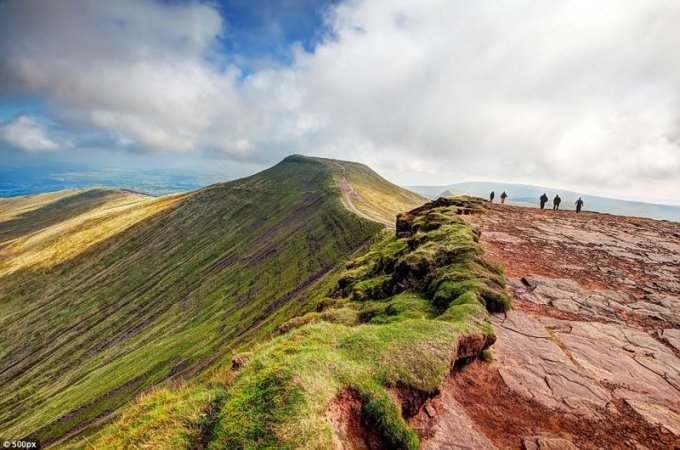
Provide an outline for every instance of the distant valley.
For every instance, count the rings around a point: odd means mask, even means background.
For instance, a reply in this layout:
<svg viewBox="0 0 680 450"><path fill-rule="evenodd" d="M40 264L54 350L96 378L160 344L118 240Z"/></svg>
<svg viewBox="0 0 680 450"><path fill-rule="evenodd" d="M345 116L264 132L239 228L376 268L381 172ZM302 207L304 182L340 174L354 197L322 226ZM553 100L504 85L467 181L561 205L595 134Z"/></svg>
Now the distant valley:
<svg viewBox="0 0 680 450"><path fill-rule="evenodd" d="M0 168L0 198L55 192L66 189L82 189L105 186L111 188L127 189L150 195L158 196L173 193L191 191L233 177L220 172L195 171L186 169L149 169L99 168L82 165L71 165L67 166L53 165L14 166L7 165Z"/></svg>

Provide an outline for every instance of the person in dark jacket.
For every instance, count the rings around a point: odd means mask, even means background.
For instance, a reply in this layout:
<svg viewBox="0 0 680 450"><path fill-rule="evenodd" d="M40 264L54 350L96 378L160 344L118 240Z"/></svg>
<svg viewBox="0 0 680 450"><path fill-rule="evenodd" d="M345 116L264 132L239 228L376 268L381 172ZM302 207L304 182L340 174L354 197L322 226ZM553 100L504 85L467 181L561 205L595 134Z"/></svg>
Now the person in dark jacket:
<svg viewBox="0 0 680 450"><path fill-rule="evenodd" d="M504 203L506 199L508 196L506 192L504 191L503 191L500 197L501 201L501 203Z"/></svg>
<svg viewBox="0 0 680 450"><path fill-rule="evenodd" d="M559 195L556 195L553 201L553 210L558 210L561 202L561 197L560 199Z"/></svg>
<svg viewBox="0 0 680 450"><path fill-rule="evenodd" d="M576 202L575 201L576 208L576 212L579 213L580 213L582 208L584 204L584 202L580 196Z"/></svg>
<svg viewBox="0 0 680 450"><path fill-rule="evenodd" d="M544 209L545 205L549 199L546 193L544 193L540 198L540 209Z"/></svg>
<svg viewBox="0 0 680 450"><path fill-rule="evenodd" d="M495 197L495 192L493 191L492 190L489 197L490 199L490 201L492 204Z"/></svg>

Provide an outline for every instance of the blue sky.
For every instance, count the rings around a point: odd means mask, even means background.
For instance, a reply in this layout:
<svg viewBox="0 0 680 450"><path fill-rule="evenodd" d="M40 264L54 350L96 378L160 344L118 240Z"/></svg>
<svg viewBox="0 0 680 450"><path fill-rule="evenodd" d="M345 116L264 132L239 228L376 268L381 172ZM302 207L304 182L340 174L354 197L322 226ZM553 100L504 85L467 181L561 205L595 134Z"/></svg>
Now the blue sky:
<svg viewBox="0 0 680 450"><path fill-rule="evenodd" d="M595 5L590 0L504 0L490 3L461 0L209 1L116 0L1 0L0 5L0 154L3 167L85 164L97 169L181 169L236 177L266 168L292 152L365 162L392 181L403 185L444 184L473 180L548 185L585 193L666 203L680 203L680 30L680 4L674 0L603 0Z"/></svg>
<svg viewBox="0 0 680 450"><path fill-rule="evenodd" d="M0 121L6 121L14 117L19 114L29 114L37 116L41 114L41 111L44 107L44 103L42 100L32 99L12 99L8 98L3 100L0 104Z"/></svg>
<svg viewBox="0 0 680 450"><path fill-rule="evenodd" d="M325 29L323 25L324 13L339 0L284 0L280 1L248 0L223 0L215 2L205 2L217 10L223 19L223 27L220 35L215 37L215 49L220 54L218 59L213 61L217 67L223 67L227 64L234 64L242 71L241 76L246 77L262 66L271 63L287 65L292 62L292 45L301 45L306 51L313 52L315 45L324 37ZM0 121L6 121L22 114L40 117L47 106L48 99L21 95L21 93L3 91L0 103ZM161 3L169 6L185 4L189 2L165 0Z"/></svg>
<svg viewBox="0 0 680 450"><path fill-rule="evenodd" d="M292 60L291 44L298 43L310 53L323 36L323 14L337 1L304 0L263 1L236 0L219 2L217 6L225 21L225 35L219 39L222 51L227 55L234 55L236 60L243 63L242 68L249 70L250 61L261 59L267 60L271 59L282 64L290 64Z"/></svg>

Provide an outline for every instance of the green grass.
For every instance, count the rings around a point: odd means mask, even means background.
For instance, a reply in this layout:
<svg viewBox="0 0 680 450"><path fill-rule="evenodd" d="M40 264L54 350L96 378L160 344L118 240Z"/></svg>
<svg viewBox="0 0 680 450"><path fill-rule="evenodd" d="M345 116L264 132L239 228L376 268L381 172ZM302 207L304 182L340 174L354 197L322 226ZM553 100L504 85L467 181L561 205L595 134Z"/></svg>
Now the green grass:
<svg viewBox="0 0 680 450"><path fill-rule="evenodd" d="M490 349L483 350L480 356L481 359L486 362L490 362L493 361L494 358L493 353Z"/></svg>
<svg viewBox="0 0 680 450"><path fill-rule="evenodd" d="M457 360L487 355L483 351L495 340L487 311L509 307L502 274L484 255L478 243L478 233L458 218L456 206L431 206L404 219L408 226L402 224L401 237L385 236L364 255L346 265L346 273L338 275L336 286L317 302L316 310L285 322L278 330L284 334L257 346L244 358L239 357L241 368L235 373L223 368L224 398L214 428L207 430L211 437L208 448L330 448L333 432L325 418L328 407L340 393L350 390L359 396L365 421L374 429L387 448L414 449L419 445L418 435L408 425L399 406L389 394L389 390L405 388L435 394ZM366 285L385 284L389 278L392 291L388 296L369 297ZM487 301L487 289L504 300L497 304ZM469 340L464 353L458 348L462 338ZM112 427L117 434L126 435L119 423ZM125 427L137 427L137 420L131 419ZM101 439L106 440L113 431L105 430ZM444 282L461 284L444 288ZM426 281L415 282L416 275Z"/></svg>
<svg viewBox="0 0 680 450"><path fill-rule="evenodd" d="M337 394L345 388L352 388L360 393L365 402L364 407L383 429L383 435L398 447L413 448L414 435L401 417L401 413L388 397L386 388L401 383L431 392L439 385L448 372L458 336L463 332L474 331L460 324L410 319L387 325L362 325L351 327L336 324L318 323L300 328L276 340L258 353L247 365L227 394L211 448L264 448L274 446L329 448L330 434L323 416L324 410Z"/></svg>
<svg viewBox="0 0 680 450"><path fill-rule="evenodd" d="M18 269L0 276L0 435L32 438L66 447L127 448L185 448L206 445L216 448L327 448L333 435L323 415L338 394L349 389L360 397L364 416L390 448L416 448L419 440L387 393L402 386L433 393L448 374L461 338L478 336L485 347L494 340L486 312L509 307L501 269L483 256L476 231L456 217L461 212L480 212L479 204L467 198L431 205L400 216L396 234L347 210L339 197L339 166L329 161L296 156L252 177L212 186L171 200L141 217L120 214L108 207L128 202L125 196L103 190L81 196L72 193L0 203L0 237L25 240L28 233L57 240L42 241L41 253L56 247L57 255L38 265L21 263ZM390 184L361 165L343 162L349 180L361 196L356 207L382 222L394 222L394 212L417 205L422 199ZM69 248L86 236L83 247ZM233 356L241 370L231 371ZM115 219L116 230L105 228ZM115 422L98 432L114 416ZM146 205L157 200L139 199ZM176 386L174 380L190 380Z"/></svg>
<svg viewBox="0 0 680 450"><path fill-rule="evenodd" d="M316 161L323 163L333 170L334 177L338 182L342 177L342 171L341 167L345 167L345 176L358 196L352 200L357 209L372 219L392 227L397 213L419 206L427 201L425 197L405 189L396 186L383 178L366 165L354 162L329 160L324 158L312 158Z"/></svg>
<svg viewBox="0 0 680 450"><path fill-rule="evenodd" d="M160 449L186 449L212 437L203 435L203 430L211 425L215 412L223 401L224 389L218 386L198 387L194 386L176 390L164 389L155 389L145 394L110 427L106 435L97 441L96 448L101 449L139 448Z"/></svg>
<svg viewBox="0 0 680 450"><path fill-rule="evenodd" d="M284 321L311 311L335 281L341 264L382 229L380 225L357 217L342 206L332 168L311 159L294 157L254 176L208 187L185 196L178 203L134 224L58 264L40 269L26 268L0 277L0 343L0 435L51 440L96 423L132 398L169 378L191 378L254 342L268 339ZM31 217L39 217L43 207L47 218L26 222L53 226L55 207L47 205L31 210ZM17 222L5 230L2 222L0 232L17 233ZM79 203L78 211L92 212Z"/></svg>

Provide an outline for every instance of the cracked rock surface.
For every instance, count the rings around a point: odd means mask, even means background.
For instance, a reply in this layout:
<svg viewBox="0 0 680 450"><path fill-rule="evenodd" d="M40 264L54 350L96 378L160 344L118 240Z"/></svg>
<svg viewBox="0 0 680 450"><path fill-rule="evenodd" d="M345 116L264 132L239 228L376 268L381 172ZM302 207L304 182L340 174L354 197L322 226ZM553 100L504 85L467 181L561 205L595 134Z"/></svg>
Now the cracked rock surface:
<svg viewBox="0 0 680 450"><path fill-rule="evenodd" d="M680 445L680 224L668 222L591 213L544 210L493 204L488 214L465 216L482 231L481 241L486 251L504 266L515 309L492 318L498 339L493 347L494 361L490 363L476 362L454 374L441 397L469 430L475 430L497 448L565 449L582 448L675 448Z"/></svg>

